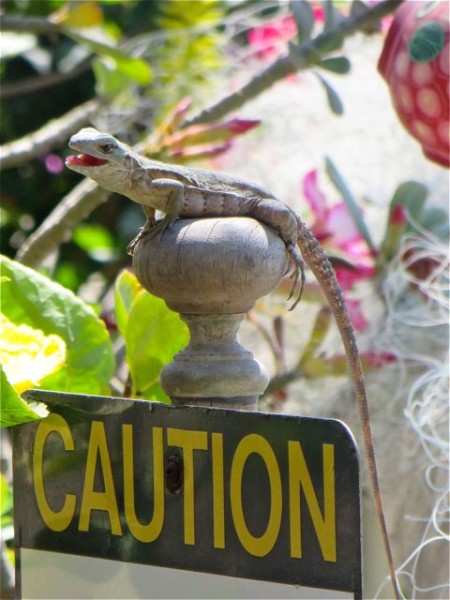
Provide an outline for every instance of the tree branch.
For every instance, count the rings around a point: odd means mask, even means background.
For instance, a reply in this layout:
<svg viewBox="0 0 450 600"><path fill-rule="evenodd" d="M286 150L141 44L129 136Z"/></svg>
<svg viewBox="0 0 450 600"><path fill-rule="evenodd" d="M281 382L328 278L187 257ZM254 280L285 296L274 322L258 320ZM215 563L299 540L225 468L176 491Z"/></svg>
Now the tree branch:
<svg viewBox="0 0 450 600"><path fill-rule="evenodd" d="M323 39L331 33L330 30L320 34L313 39L301 45L295 53L295 57L288 54L278 59L260 73L253 77L250 81L237 91L221 99L215 104L182 123L182 129L195 124L212 122L239 108L245 103L287 76L306 69L311 65L311 56L317 52ZM396 10L404 0L385 0L360 14L343 20L332 30L346 38L374 23Z"/></svg>
<svg viewBox="0 0 450 600"><path fill-rule="evenodd" d="M100 105L99 100L95 99L87 102L75 108L59 118L52 120L40 129L20 139L5 145L1 146L0 165L0 170L18 166L47 152L55 145L66 141L68 136L72 134L79 128L88 123L93 114L97 111Z"/></svg>
<svg viewBox="0 0 450 600"><path fill-rule="evenodd" d="M46 34L60 33L60 28L59 24L53 22L48 19L36 17L23 17L0 15L0 29L3 31L8 31L25 33Z"/></svg>
<svg viewBox="0 0 450 600"><path fill-rule="evenodd" d="M45 76L39 75L18 80L8 83L4 83L0 88L0 99L4 100L15 96L34 92L52 86L59 85L76 77L89 69L93 59L89 57L79 63L76 67L69 71L61 73L57 72L51 73Z"/></svg>
<svg viewBox="0 0 450 600"><path fill-rule="evenodd" d="M61 201L45 220L38 229L31 234L18 251L15 259L26 265L36 267L57 247L67 239L75 225L89 216L91 212L108 198L109 192L101 188L94 182L85 178Z"/></svg>

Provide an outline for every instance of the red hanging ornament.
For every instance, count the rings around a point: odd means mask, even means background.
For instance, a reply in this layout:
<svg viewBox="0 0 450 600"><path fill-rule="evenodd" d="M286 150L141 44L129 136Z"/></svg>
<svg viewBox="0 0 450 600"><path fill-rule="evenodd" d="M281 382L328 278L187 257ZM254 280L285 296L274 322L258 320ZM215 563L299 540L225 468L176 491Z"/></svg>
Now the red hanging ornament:
<svg viewBox="0 0 450 600"><path fill-rule="evenodd" d="M438 1L417 1L407 0L396 12L387 36L378 65L379 71L388 83L395 109L401 121L410 134L420 142L424 153L429 159L446 167L450 167L449 79L450 35L449 10L450 5L448 0Z"/></svg>

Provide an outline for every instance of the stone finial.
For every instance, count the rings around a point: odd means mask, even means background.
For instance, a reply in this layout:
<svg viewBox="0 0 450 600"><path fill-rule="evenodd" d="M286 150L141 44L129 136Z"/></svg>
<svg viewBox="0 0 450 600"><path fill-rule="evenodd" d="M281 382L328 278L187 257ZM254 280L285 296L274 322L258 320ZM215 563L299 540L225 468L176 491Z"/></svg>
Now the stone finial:
<svg viewBox="0 0 450 600"><path fill-rule="evenodd" d="M176 404L190 404L251 409L256 407L258 398L265 389L268 379L264 368L236 340L237 331L242 320L258 298L268 294L278 283L289 265L284 243L272 230L259 222L247 217L180 219L159 238L142 238L134 249L133 262L136 274L142 285L153 294L164 299L171 309L177 311L188 325L191 335L189 345L162 371L161 382L164 389Z"/></svg>

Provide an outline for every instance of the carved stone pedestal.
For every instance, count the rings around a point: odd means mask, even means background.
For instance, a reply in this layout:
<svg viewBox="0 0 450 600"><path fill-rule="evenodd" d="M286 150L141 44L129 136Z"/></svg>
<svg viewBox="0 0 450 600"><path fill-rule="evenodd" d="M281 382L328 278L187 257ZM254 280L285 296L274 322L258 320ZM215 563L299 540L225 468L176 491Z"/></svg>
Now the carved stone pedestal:
<svg viewBox="0 0 450 600"><path fill-rule="evenodd" d="M250 218L230 218L179 219L161 238L143 238L135 248L133 263L137 277L148 291L164 299L170 308L180 313L190 330L190 342L161 373L161 385L175 404L191 404L252 410L256 408L258 399L267 386L268 378L263 366L237 342L236 335L241 322L256 300L271 291L281 279L288 265L284 243L271 229Z"/></svg>

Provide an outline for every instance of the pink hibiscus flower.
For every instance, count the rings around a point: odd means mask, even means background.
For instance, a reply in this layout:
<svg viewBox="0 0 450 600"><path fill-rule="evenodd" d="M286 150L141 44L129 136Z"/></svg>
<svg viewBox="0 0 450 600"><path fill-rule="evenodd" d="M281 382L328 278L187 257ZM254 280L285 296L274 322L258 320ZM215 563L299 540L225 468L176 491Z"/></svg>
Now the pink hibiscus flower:
<svg viewBox="0 0 450 600"><path fill-rule="evenodd" d="M340 202L330 206L324 193L320 190L317 179L317 170L312 170L306 174L303 180L303 192L315 218L310 228L321 243L339 250L339 254L349 262L348 268L345 264L336 264L335 269L336 276L344 292L352 289L358 281L370 279L374 277L376 271L372 254L357 228L345 202ZM353 299L345 298L352 323L356 330L363 331L368 326L368 322L362 311L360 299Z"/></svg>
<svg viewBox="0 0 450 600"><path fill-rule="evenodd" d="M294 37L297 30L294 18L290 15L278 20L249 30L247 35L248 43L255 51L256 56L263 59L271 59L281 55L283 47L286 41Z"/></svg>
<svg viewBox="0 0 450 600"><path fill-rule="evenodd" d="M330 206L324 194L319 187L317 179L317 170L312 170L306 174L303 180L303 193L315 217L314 221L310 228L321 243L335 248L341 251L352 265L348 268L341 266L336 267L336 275L343 289L348 290L352 288L357 281L372 278L375 274L375 269L373 257L365 241L359 232L345 203L341 202Z"/></svg>

